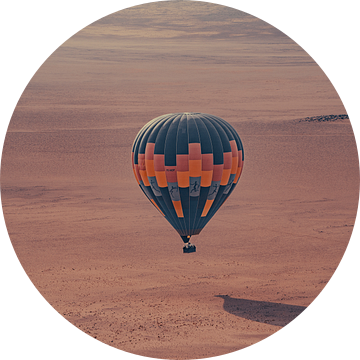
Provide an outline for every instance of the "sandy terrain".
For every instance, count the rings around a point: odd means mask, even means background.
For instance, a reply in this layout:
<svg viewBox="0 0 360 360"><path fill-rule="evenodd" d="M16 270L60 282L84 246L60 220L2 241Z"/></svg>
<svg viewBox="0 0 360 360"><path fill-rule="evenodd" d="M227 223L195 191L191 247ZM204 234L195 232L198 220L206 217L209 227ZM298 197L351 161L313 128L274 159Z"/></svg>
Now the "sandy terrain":
<svg viewBox="0 0 360 360"><path fill-rule="evenodd" d="M198 237L194 237L197 254L183 254L180 237L146 200L129 174L129 180L117 181L119 168L129 162L127 158L131 143L126 144L126 131L107 130L79 131L36 132L9 132L5 148L2 199L9 233L20 260L32 281L48 301L71 322L101 341L128 351L148 356L178 358L202 357L221 354L247 346L277 331L307 307L329 280L341 258L351 234L357 202L357 172L355 147L350 125L346 120L329 123L288 122L262 123L263 131L245 122L237 127L248 150L246 167L238 189ZM32 161L34 173L28 180L6 182L6 169L11 169L10 161L17 162L24 170L26 161ZM45 169L55 173L53 167L65 172L70 181L50 179L40 176ZM91 170L88 166L97 168L110 178L98 174L89 180ZM83 181L75 175L82 163L86 164ZM23 154L19 154L16 145L22 142ZM53 150L40 149L46 144ZM113 172L111 168L111 158L115 164ZM93 150L87 150L91 142Z"/></svg>
<svg viewBox="0 0 360 360"><path fill-rule="evenodd" d="M33 78L20 100L10 124L4 147L1 172L2 204L9 234L20 261L33 283L49 303L75 326L106 344L137 354L161 358L184 359L214 356L244 348L276 332L305 310L325 286L342 258L352 231L358 202L359 172L356 145L350 123L345 110L336 92L322 71L303 50L275 29L249 16L213 5L186 3L180 13L176 3L160 6L154 4L145 6L134 15L132 9L106 18L77 34L51 56ZM154 116L177 111L198 111L217 115L230 122L240 134L245 150L245 169L236 190L198 237L192 237L198 252L183 255L181 238L144 197L133 177L130 159L132 141L141 127ZM175 11L178 20L171 23Z"/></svg>

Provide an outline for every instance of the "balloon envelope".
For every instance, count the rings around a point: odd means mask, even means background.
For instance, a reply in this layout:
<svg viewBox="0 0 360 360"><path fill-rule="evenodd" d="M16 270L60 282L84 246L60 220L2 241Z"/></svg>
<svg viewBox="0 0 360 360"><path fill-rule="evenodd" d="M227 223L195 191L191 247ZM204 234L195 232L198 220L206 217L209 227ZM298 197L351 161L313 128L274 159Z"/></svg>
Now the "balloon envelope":
<svg viewBox="0 0 360 360"><path fill-rule="evenodd" d="M139 132L134 141L132 149L132 164L136 180L147 197L179 234L186 243L192 235L200 234L200 232L231 193L237 184L243 168L244 154L242 143L239 136L233 127L223 119L212 115L200 113L175 113L160 116L147 123Z"/></svg>

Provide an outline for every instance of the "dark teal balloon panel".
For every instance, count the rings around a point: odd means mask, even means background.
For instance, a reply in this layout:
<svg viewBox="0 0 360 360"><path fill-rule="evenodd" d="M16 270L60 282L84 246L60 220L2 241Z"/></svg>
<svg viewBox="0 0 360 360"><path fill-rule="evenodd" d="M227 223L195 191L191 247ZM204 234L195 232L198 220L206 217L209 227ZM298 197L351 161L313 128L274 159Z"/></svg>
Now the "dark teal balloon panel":
<svg viewBox="0 0 360 360"><path fill-rule="evenodd" d="M204 227L232 192L237 184L243 168L244 154L242 143L239 136L233 127L223 119L212 115L200 113L175 113L160 116L147 123L139 132L134 141L132 149L132 164L136 180L146 196L175 229L186 243L192 235L199 234Z"/></svg>

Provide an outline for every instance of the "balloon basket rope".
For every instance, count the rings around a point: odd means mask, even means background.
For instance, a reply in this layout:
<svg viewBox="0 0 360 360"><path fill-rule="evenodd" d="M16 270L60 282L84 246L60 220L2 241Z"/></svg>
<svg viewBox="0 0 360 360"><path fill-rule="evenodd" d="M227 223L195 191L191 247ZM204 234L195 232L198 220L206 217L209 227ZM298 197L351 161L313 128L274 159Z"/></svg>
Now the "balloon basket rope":
<svg viewBox="0 0 360 360"><path fill-rule="evenodd" d="M196 252L196 246L188 242L183 248L183 253L191 253Z"/></svg>

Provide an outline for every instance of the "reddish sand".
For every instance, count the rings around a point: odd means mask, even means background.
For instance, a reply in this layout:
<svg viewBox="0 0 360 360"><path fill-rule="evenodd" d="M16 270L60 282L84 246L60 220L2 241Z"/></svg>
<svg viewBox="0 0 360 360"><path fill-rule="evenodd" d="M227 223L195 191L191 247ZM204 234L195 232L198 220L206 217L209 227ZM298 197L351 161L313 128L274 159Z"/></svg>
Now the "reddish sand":
<svg viewBox="0 0 360 360"><path fill-rule="evenodd" d="M33 78L20 100L10 124L3 151L1 180L3 210L9 234L21 264L38 290L55 309L81 330L111 346L145 356L176 359L200 358L223 354L249 346L281 329L304 310L322 290L336 269L348 243L354 223L358 201L359 171L355 140L349 120L338 117L328 119L316 116L347 114L338 95L325 75L306 53L284 35L262 23L242 16L230 22L237 14L209 4L185 3L183 13L192 17L178 18L171 31L167 30L176 6L172 3L163 5L169 12L164 15L158 5L148 5L138 12L140 20L122 12L84 30L68 41L49 58ZM182 254L182 240L143 195L133 176L130 159L132 141L141 127L155 116L177 111L199 111L222 117L234 126L243 141L245 152L245 167L238 187L201 234L192 238L198 250L193 254ZM217 20L208 27L195 20L215 13ZM117 18L128 23L122 30L112 25ZM192 30L182 30L184 24L190 25Z"/></svg>
<svg viewBox="0 0 360 360"><path fill-rule="evenodd" d="M242 136L247 153L245 170L238 189L198 237L194 237L197 254L182 254L181 238L147 201L131 176L131 168L119 169L129 163L130 142L122 136L128 131L104 130L42 132L8 132L3 162L3 207L9 233L21 263L36 287L51 304L72 323L103 342L134 353L150 356L169 358L207 357L239 349L258 341L278 330L309 305L329 280L341 258L351 234L357 202L357 167L354 139L348 122L314 123L288 121L275 124L262 123L262 130L246 122L236 125ZM23 179L19 173L26 168L29 179ZM285 304L285 311L277 312L278 304ZM64 174L55 179L56 169ZM23 153L19 153L19 140L22 144ZM48 172L55 173L50 181ZM33 169L25 167L28 161ZM216 295L229 295L225 299Z"/></svg>

